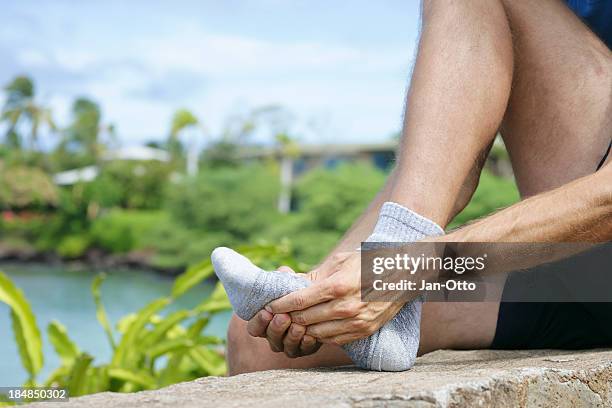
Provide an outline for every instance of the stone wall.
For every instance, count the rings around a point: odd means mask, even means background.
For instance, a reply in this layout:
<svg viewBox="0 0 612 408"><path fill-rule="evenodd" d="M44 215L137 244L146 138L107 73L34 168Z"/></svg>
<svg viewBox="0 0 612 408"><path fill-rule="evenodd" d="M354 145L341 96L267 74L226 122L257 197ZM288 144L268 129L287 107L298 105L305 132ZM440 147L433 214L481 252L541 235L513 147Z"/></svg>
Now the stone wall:
<svg viewBox="0 0 612 408"><path fill-rule="evenodd" d="M612 351L605 350L580 352L554 351L438 351L419 358L414 369L403 373L389 373L367 372L351 368L267 371L226 378L210 377L157 390L130 394L104 393L72 399L67 403L45 403L44 408L107 407L255 407L270 406L288 408L308 407L317 408L332 406L343 407L372 407L377 406L400 407L570 407L612 407Z"/></svg>

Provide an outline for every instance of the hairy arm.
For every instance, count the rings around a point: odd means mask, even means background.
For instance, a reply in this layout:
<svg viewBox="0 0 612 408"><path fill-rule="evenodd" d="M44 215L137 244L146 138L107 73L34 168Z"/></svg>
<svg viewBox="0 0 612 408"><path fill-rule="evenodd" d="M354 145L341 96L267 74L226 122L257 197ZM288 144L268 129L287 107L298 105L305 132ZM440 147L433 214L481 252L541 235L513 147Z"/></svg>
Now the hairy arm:
<svg viewBox="0 0 612 408"><path fill-rule="evenodd" d="M612 240L612 165L608 164L598 172L551 191L532 197L435 240L446 242L599 242ZM291 313L292 319L309 328L305 332L322 341L341 344L370 335L396 314L398 302L391 302L385 307L381 307L381 302L362 302L360 291L360 255L356 253L340 260L334 268L338 272L308 287L271 302L269 308L272 313ZM347 334L342 334L345 327L359 327ZM351 317L346 314L347 309L351 311Z"/></svg>
<svg viewBox="0 0 612 408"><path fill-rule="evenodd" d="M496 213L445 235L443 240L449 242L603 242L612 240L612 164L609 163L597 172L581 178L554 190L534 196Z"/></svg>

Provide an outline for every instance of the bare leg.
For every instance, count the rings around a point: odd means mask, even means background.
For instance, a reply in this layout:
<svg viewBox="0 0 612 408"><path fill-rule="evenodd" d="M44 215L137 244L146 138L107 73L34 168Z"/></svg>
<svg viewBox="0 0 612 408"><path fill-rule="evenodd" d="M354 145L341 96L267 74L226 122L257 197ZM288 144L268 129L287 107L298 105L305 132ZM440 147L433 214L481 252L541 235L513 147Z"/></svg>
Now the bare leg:
<svg viewBox="0 0 612 408"><path fill-rule="evenodd" d="M422 40L407 103L408 107L404 127L404 140L399 158L399 164L391 180L375 204L389 200L404 204L444 225L468 202L477 183L481 165L501 121L509 95L512 76L512 48L510 32L502 5L498 1L480 0L476 2L451 2L443 0L426 2L424 7ZM236 318L230 325L228 350L231 374L273 367L296 367L343 364L351 363L339 348L325 346L315 355L294 361L281 354L273 355L266 341L249 337L243 322Z"/></svg>
<svg viewBox="0 0 612 408"><path fill-rule="evenodd" d="M475 1L425 1L423 7L423 29L416 63L408 96L401 148L399 154L396 181L390 198L424 215L444 226L468 201L477 184L479 171L474 172L482 158L488 151L504 114L510 93L513 65L511 35L504 9L500 1L479 0Z"/></svg>
<svg viewBox="0 0 612 408"><path fill-rule="evenodd" d="M504 2L511 24L514 39L515 57L515 76L508 110L503 122L501 132L511 157L518 186L524 197L553 189L585 175L593 173L610 142L612 131L612 52L559 0L530 1L526 0L509 0Z"/></svg>
<svg viewBox="0 0 612 408"><path fill-rule="evenodd" d="M426 1L424 7L424 30L408 100L403 142L398 169L391 191L387 190L383 201L390 199L406 205L444 225L467 203L477 183L482 161L503 118L503 134L510 151L520 190L526 196L550 189L592 171L612 133L611 112L612 67L610 53L576 17L557 0L513 0L502 3L492 0L484 2L464 2ZM425 303L422 317L420 354L442 348L487 348L494 337L499 305L495 303ZM228 350L231 374L273 368L341 365L350 363L339 347L324 347L314 355L296 360L271 352L265 340L252 338L247 334L244 322L234 319L229 329ZM547 163L538 163L541 157L547 157ZM541 156L555 150L555 156Z"/></svg>
<svg viewBox="0 0 612 408"><path fill-rule="evenodd" d="M508 109L504 118L501 131L511 156L518 186L523 197L529 196L553 189L580 177L594 172L608 145L612 134L612 53L564 4L557 0L506 0L504 4L513 35L515 55L513 86ZM489 348L494 336L499 305L490 303L425 303L423 310L421 329L421 354L440 348Z"/></svg>
<svg viewBox="0 0 612 408"><path fill-rule="evenodd" d="M245 322L233 314L228 330L227 355L229 374L234 375L248 372L284 368L303 368L333 366L349 365L353 363L340 347L324 345L314 354L296 359L290 359L285 354L272 352L266 339L253 337L248 334Z"/></svg>
<svg viewBox="0 0 612 408"><path fill-rule="evenodd" d="M477 184L482 165L504 115L510 94L513 71L513 53L510 29L502 3L498 1L473 1L467 2L425 1L423 13L423 29L417 61L407 102L407 109L395 185L391 195L391 200L407 206L445 226L468 202ZM499 303L425 303L423 307L421 329L420 354L441 348L458 347L481 348L489 345L494 337Z"/></svg>

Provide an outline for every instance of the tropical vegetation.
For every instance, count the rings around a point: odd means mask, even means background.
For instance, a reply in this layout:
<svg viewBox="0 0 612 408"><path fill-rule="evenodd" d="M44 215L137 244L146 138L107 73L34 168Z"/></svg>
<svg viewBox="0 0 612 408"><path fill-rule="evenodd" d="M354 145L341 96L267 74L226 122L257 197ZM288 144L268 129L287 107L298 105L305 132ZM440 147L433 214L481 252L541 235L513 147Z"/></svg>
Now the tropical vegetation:
<svg viewBox="0 0 612 408"><path fill-rule="evenodd" d="M214 247L222 245L238 247L264 267L274 268L284 263L301 272L316 264L332 248L382 186L388 173L367 163L346 162L309 171L295 180L288 180L282 167L299 156L299 146L291 132L291 114L279 107L269 106L229 117L226 127L217 135L211 135L200 118L187 109L178 109L170 121L166 141L151 141L148 146L164 153L169 159L117 160L108 155L118 144L116 127L105 120L101 107L89 97L77 97L72 104L68 124L56 123L50 108L39 100L33 80L21 75L5 86L5 101L0 118L0 194L0 252L52 256L65 260L86 259L93 253L120 259L138 259L142 266L175 272L188 268L175 279L172 292L115 322L108 321L103 304L103 275L94 278L91 291L97 307L96 318L105 330L113 355L110 361L100 361L77 345L61 322L52 322L46 329L46 336L61 359L61 365L46 379L37 378L43 364L42 335L25 295L6 276L0 273L0 301L9 306L20 357L29 377L26 386L42 385L66 387L73 396L108 390L126 392L154 388L207 375L222 375L225 371L221 339L201 334L213 315L230 307L222 287L217 285L212 295L192 309L171 309L176 300L213 274L208 256ZM454 227L519 200L513 181L485 169L472 201L450 226ZM240 153L253 146L252 135L265 133L282 159L271 157L245 161ZM77 169L95 172L94 176L67 183L58 182L57 174ZM494 147L493 160L506 161L504 148Z"/></svg>
<svg viewBox="0 0 612 408"><path fill-rule="evenodd" d="M43 336L25 294L4 274L0 271L0 301L9 307L14 337L22 364L29 376L23 387L54 387L65 388L71 397L105 391L128 392L158 388L175 383L211 375L216 376L225 374L226 368L222 347L223 339L202 334L212 316L231 307L221 283L217 283L211 294L198 305L190 309L168 309L176 300L211 276L213 271L210 260L205 260L189 268L175 279L171 291L168 295L152 301L133 313L128 314L113 324L107 316L103 301L102 290L105 274L99 274L92 280L91 291L96 307L96 318L104 331L113 354L109 361L97 361L95 356L82 349L70 338L68 330L61 322L53 321L46 327L46 337L59 357L61 364L45 379L41 380L37 377L44 364L43 345ZM257 262L271 262L292 263L285 245L241 247L241 251Z"/></svg>

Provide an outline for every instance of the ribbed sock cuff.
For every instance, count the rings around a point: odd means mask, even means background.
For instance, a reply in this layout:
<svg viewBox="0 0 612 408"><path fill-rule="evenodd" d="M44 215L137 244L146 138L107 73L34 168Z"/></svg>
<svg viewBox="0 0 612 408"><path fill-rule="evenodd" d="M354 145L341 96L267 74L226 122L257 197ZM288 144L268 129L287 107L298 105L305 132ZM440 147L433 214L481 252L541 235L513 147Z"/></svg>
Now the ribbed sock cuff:
<svg viewBox="0 0 612 408"><path fill-rule="evenodd" d="M444 230L435 222L399 204L392 202L385 202L381 208L378 220L372 234L368 240L370 242L412 242L417 241L427 236L435 236L444 234Z"/></svg>

